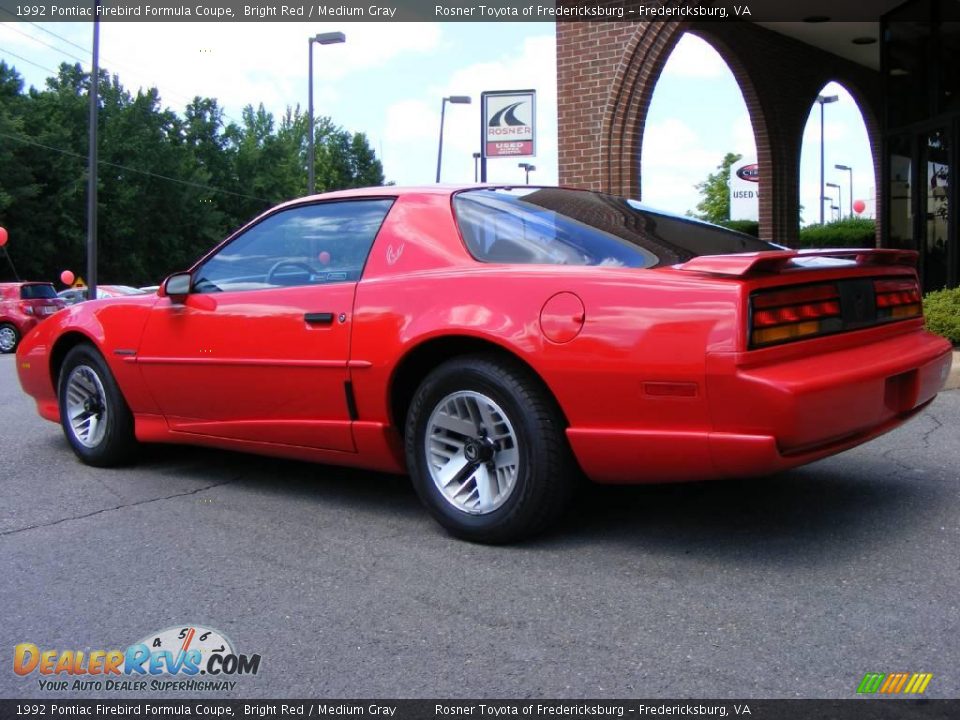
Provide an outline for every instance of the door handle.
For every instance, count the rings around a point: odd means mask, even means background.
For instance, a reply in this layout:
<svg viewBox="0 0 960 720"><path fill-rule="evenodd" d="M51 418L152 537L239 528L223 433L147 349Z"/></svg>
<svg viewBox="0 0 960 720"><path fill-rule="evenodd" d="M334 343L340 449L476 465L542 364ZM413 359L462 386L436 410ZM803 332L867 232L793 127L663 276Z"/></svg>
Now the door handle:
<svg viewBox="0 0 960 720"><path fill-rule="evenodd" d="M334 317L334 313L324 312L318 312L314 313L305 313L304 318L306 323L314 325L329 325L333 323Z"/></svg>

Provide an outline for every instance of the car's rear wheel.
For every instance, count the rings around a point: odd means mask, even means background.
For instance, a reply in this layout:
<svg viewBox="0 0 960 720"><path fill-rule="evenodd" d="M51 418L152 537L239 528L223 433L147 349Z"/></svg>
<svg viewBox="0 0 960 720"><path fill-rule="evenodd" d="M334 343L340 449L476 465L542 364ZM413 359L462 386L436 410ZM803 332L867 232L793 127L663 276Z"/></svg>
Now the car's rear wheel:
<svg viewBox="0 0 960 720"><path fill-rule="evenodd" d="M0 324L0 353L7 354L14 352L19 344L20 336L15 326L9 323Z"/></svg>
<svg viewBox="0 0 960 720"><path fill-rule="evenodd" d="M540 532L559 517L567 505L572 492L575 465L564 434L564 423L558 406L539 380L517 363L494 356L470 356L450 360L433 370L416 391L407 415L405 439L408 467L417 493L432 515L452 534L473 541L493 543L508 542Z"/></svg>
<svg viewBox="0 0 960 720"><path fill-rule="evenodd" d="M81 344L70 350L64 360L59 377L59 410L64 434L77 456L85 463L101 467L113 466L128 461L136 446L132 414L123 397L112 374L101 355L91 345Z"/></svg>

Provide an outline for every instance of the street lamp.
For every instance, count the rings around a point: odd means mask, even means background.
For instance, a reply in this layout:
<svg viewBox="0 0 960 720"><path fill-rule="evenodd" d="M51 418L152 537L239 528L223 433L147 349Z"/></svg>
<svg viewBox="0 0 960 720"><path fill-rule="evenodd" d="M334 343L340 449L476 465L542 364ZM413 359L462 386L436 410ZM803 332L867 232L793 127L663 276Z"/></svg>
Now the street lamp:
<svg viewBox="0 0 960 720"><path fill-rule="evenodd" d="M822 197L825 180L824 165L824 106L830 103L837 102L839 98L837 95L828 96L818 95L816 101L820 106L821 123L820 132L820 191ZM820 225L824 224L824 209L822 199L820 205Z"/></svg>
<svg viewBox="0 0 960 720"><path fill-rule="evenodd" d="M529 185L529 176L531 172L536 170L536 166L532 164L526 163L518 163L518 167L524 169L526 174L526 184Z"/></svg>
<svg viewBox="0 0 960 720"><path fill-rule="evenodd" d="M442 98L440 128L438 150L436 177L436 182L440 183L441 173L442 152L443 144L443 136L445 112L445 106L447 102L454 104L470 104L472 101L470 96L450 96Z"/></svg>
<svg viewBox="0 0 960 720"><path fill-rule="evenodd" d="M838 194L837 199L837 205L834 207L841 208L842 206L842 190L840 185L836 183L826 183L826 187L835 188ZM832 197L831 200L832 203Z"/></svg>
<svg viewBox="0 0 960 720"><path fill-rule="evenodd" d="M840 208L836 205L831 204L831 220L835 219L834 218L833 211L836 211L836 220L840 220Z"/></svg>
<svg viewBox="0 0 960 720"><path fill-rule="evenodd" d="M89 96L88 186L87 198L88 202L87 227L87 278L86 282L91 298L97 298L98 271L98 155L99 77L99 45L100 31L99 22L100 0L95 0L94 5L92 56Z"/></svg>
<svg viewBox="0 0 960 720"><path fill-rule="evenodd" d="M478 181L478 166L479 160L482 154L478 152L473 152L472 156L474 160L474 165L475 173L474 182L477 183Z"/></svg>
<svg viewBox="0 0 960 720"><path fill-rule="evenodd" d="M853 218L853 168L850 166L840 164L836 164L835 169L848 172L849 176L849 217Z"/></svg>
<svg viewBox="0 0 960 720"><path fill-rule="evenodd" d="M309 53L309 67L308 120L309 124L308 141L308 194L312 195L315 190L315 157L314 144L315 140L313 90L313 47L314 43L325 45L345 43L345 34L341 32L329 32L327 33L320 33L308 39Z"/></svg>

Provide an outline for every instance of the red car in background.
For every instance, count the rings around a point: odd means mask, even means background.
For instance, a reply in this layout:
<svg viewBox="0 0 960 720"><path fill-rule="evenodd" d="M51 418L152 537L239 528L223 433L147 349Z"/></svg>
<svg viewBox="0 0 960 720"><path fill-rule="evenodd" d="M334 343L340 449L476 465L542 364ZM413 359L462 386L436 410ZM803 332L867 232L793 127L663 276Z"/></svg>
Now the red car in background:
<svg viewBox="0 0 960 720"><path fill-rule="evenodd" d="M97 285L97 298L108 298L144 294L145 290L129 286L121 285ZM58 296L64 300L67 305L72 305L89 299L89 290L85 287L80 288L69 288L58 293Z"/></svg>
<svg viewBox="0 0 960 720"><path fill-rule="evenodd" d="M15 283L0 283L0 353L11 353L15 351L23 335L43 319L65 307L65 302L58 298L56 290L51 283L37 282L17 282Z"/></svg>
<svg viewBox="0 0 960 720"><path fill-rule="evenodd" d="M168 277L156 295L82 302L33 330L21 343L17 364L21 382L44 418L60 422L73 451L87 464L106 466L127 460L137 441L189 443L409 474L421 499L436 519L457 536L484 542L505 542L542 530L567 507L578 472L606 483L682 481L770 474L842 451L886 432L915 415L934 398L950 371L951 345L924 330L914 252L894 250L793 251L704 223L654 211L629 200L587 191L528 186L353 190L305 198L273 208L231 236L187 271Z"/></svg>

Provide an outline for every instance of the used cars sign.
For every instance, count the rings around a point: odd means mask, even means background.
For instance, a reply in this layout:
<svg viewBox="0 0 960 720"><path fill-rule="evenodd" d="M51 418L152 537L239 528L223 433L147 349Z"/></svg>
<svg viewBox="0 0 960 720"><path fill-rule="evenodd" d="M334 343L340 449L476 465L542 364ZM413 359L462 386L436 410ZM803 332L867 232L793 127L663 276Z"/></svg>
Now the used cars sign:
<svg viewBox="0 0 960 720"><path fill-rule="evenodd" d="M754 159L742 159L731 167L730 188L730 220L758 220L759 214L759 165Z"/></svg>
<svg viewBox="0 0 960 720"><path fill-rule="evenodd" d="M484 157L526 157L535 155L535 90L522 90L520 91L488 91L482 93L482 113L484 148Z"/></svg>

